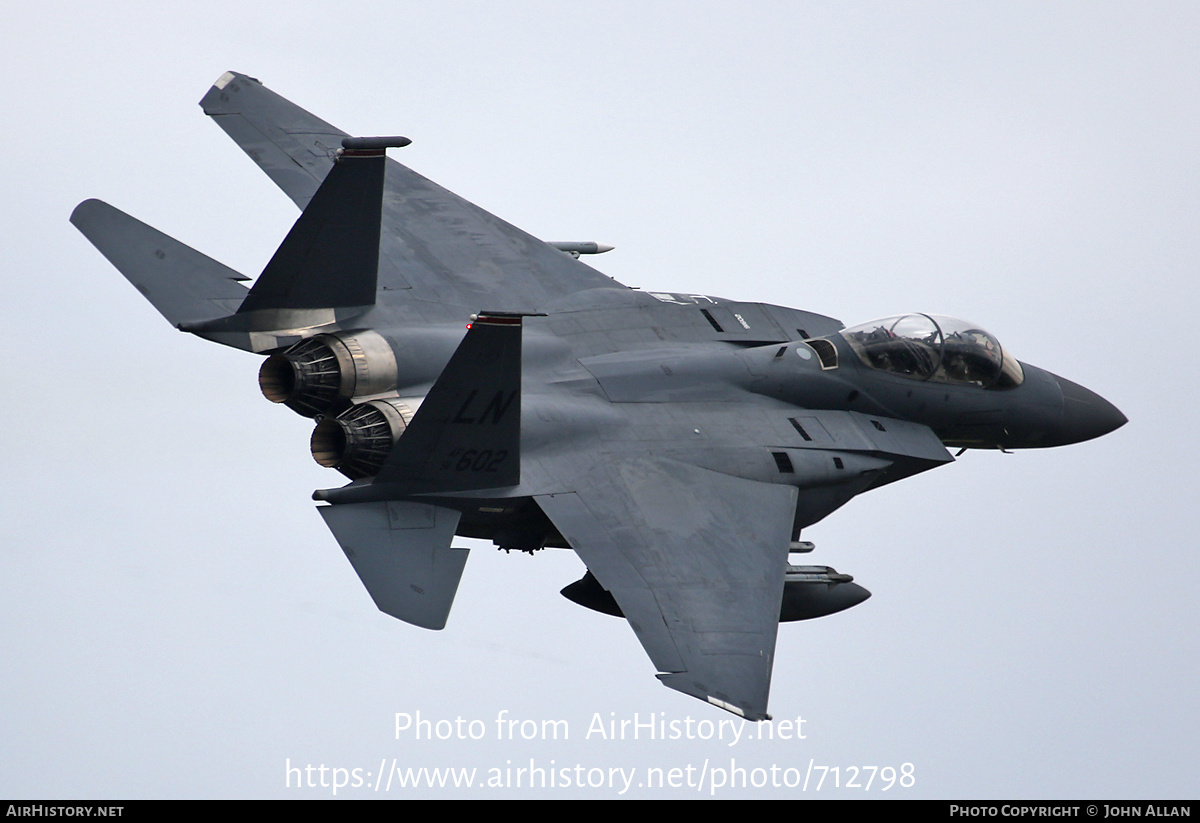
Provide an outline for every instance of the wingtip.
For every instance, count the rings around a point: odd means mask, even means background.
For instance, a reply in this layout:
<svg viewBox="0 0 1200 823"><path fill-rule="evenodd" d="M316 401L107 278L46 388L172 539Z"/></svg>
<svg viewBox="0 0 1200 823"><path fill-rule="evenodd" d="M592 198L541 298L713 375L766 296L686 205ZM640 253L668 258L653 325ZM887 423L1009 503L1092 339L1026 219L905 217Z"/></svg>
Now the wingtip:
<svg viewBox="0 0 1200 823"><path fill-rule="evenodd" d="M213 83L213 88L217 90L222 90L233 81L237 79L242 79L251 81L261 85L261 81L256 78L237 72L230 71L226 71Z"/></svg>
<svg viewBox="0 0 1200 823"><path fill-rule="evenodd" d="M233 93L244 90L248 83L262 85L258 79L234 71L225 71L205 93L200 102L202 108L208 115L231 113Z"/></svg>
<svg viewBox="0 0 1200 823"><path fill-rule="evenodd" d="M748 701L734 702L730 695L726 694L720 697L709 693L709 689L704 685L695 681L694 676L686 671L681 672L660 672L656 676L664 686L699 699L709 704L749 721L758 721L771 718L766 710L767 696L765 691L759 699L752 698Z"/></svg>

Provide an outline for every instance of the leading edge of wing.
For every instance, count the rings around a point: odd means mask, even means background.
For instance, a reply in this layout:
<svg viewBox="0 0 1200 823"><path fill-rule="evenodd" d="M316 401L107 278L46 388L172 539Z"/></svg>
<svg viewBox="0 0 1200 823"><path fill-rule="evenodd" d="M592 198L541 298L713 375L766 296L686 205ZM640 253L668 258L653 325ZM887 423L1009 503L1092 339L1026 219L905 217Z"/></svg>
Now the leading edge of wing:
<svg viewBox="0 0 1200 823"><path fill-rule="evenodd" d="M606 590L613 595L660 674L663 684L754 721L766 718L787 555L797 497L796 488L742 479L665 459L634 457L613 459L580 479L574 492L537 496L538 503Z"/></svg>
<svg viewBox="0 0 1200 823"><path fill-rule="evenodd" d="M537 311L550 301L586 289L623 287L619 283L458 196L389 158L386 171L379 266L381 286L413 299L501 311ZM307 206L331 168L345 133L263 86L260 80L227 71L200 101L203 109L302 210Z"/></svg>

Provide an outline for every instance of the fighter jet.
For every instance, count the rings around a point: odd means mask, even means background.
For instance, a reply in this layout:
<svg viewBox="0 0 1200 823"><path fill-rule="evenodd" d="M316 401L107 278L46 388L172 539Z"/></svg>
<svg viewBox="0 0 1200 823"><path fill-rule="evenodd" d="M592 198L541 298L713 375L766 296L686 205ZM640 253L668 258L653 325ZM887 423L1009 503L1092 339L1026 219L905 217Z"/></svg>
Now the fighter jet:
<svg viewBox="0 0 1200 823"><path fill-rule="evenodd" d="M310 447L315 461L349 478L313 494L326 523L379 609L417 627L444 627L468 556L454 536L488 540L505 550L573 549L588 571L562 592L575 603L627 619L665 685L751 720L765 719L779 622L830 615L866 600L869 592L829 566L790 564L790 556L812 550L800 533L858 495L954 460L948 449L1026 449L1070 444L1107 434L1127 421L1112 404L1081 386L1017 359L990 333L971 323L934 314L907 313L847 328L837 320L807 311L703 295L645 291L623 286L578 259L611 248L594 242L544 242L467 202L386 156L409 142L405 137L351 137L269 90L253 77L226 72L204 96L200 106L302 210L298 220L252 286L246 277L96 199L79 204L70 220L173 326L199 337L264 356L258 380L265 397L315 421Z"/></svg>

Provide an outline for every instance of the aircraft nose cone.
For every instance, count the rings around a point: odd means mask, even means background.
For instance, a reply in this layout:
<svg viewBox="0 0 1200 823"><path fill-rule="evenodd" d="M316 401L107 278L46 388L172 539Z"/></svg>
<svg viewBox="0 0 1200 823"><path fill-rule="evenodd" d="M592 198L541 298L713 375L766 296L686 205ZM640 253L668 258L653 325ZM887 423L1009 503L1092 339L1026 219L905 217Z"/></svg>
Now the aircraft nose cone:
<svg viewBox="0 0 1200 823"><path fill-rule="evenodd" d="M1127 418L1112 404L1096 393L1080 385L1061 377L1055 376L1063 394L1063 414L1056 445L1063 445L1085 441L1102 436L1118 428L1127 422Z"/></svg>

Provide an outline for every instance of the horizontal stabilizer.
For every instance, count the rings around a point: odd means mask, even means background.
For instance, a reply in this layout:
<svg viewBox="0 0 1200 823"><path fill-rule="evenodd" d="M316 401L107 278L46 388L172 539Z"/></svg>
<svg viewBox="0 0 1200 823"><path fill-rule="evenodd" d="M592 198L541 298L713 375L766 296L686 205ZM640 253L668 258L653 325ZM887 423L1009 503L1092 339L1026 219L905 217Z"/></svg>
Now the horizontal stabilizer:
<svg viewBox="0 0 1200 823"><path fill-rule="evenodd" d="M239 312L276 309L315 309L373 305L376 298L382 201L386 158L383 147L373 150L349 151L338 160L252 288Z"/></svg>
<svg viewBox="0 0 1200 823"><path fill-rule="evenodd" d="M319 511L379 609L385 613L411 624L430 629L441 629L445 626L469 552L467 548L455 548L450 545L460 517L458 511L419 503L388 501L318 507Z"/></svg>
<svg viewBox="0 0 1200 823"><path fill-rule="evenodd" d="M248 278L102 201L93 199L82 202L72 213L70 221L151 303L173 325L206 321L226 316L236 311L248 294L246 287L239 282Z"/></svg>
<svg viewBox="0 0 1200 823"><path fill-rule="evenodd" d="M498 488L520 483L520 457L522 317L482 313L475 321L397 443L376 480L380 483L397 483L408 493L448 492Z"/></svg>

